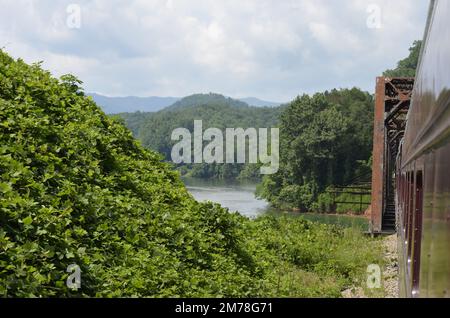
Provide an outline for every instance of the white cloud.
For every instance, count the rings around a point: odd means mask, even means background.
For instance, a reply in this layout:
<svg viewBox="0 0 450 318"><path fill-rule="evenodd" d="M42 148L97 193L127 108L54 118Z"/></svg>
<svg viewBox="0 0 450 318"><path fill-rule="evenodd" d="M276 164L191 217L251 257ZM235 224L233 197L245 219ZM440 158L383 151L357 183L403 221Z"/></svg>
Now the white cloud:
<svg viewBox="0 0 450 318"><path fill-rule="evenodd" d="M428 1L391 0L343 0L338 2L325 0L140 0L129 1L109 0L82 1L20 0L0 0L0 45L14 56L30 61L44 60L44 66L57 74L74 73L84 81L86 90L101 92L110 95L163 95L182 96L190 93L215 91L234 96L257 96L262 98L286 101L301 93L355 85L371 91L375 77L407 54L412 41L422 37L427 10ZM82 24L80 29L69 29L65 23L67 17L66 6L75 1L81 6ZM368 29L366 24L368 4L376 4L381 8L382 29Z"/></svg>

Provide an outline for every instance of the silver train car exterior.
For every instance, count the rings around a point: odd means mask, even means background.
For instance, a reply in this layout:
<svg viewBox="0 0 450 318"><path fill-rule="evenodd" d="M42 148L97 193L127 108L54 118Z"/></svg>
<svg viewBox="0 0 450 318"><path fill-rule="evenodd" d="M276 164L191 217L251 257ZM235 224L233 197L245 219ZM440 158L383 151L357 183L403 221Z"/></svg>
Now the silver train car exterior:
<svg viewBox="0 0 450 318"><path fill-rule="evenodd" d="M400 297L450 297L450 1L446 0L431 1L428 20L421 52L404 136L396 162L396 218L399 248Z"/></svg>

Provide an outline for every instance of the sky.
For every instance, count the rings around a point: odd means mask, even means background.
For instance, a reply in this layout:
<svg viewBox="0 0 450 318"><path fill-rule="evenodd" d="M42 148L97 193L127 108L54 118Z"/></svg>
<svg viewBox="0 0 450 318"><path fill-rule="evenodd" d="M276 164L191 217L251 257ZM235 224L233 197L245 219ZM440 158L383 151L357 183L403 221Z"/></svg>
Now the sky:
<svg viewBox="0 0 450 318"><path fill-rule="evenodd" d="M70 73L82 80L85 92L95 92L109 96L185 96L190 94L214 92L238 98L251 96L278 102L286 102L303 93L309 94L335 88L358 87L373 93L376 77L408 55L408 49L414 40L422 39L425 26L429 0L164 0L93 0L89 1L19 0L0 0L0 47L14 57L30 62L43 61L43 67L57 76Z"/></svg>

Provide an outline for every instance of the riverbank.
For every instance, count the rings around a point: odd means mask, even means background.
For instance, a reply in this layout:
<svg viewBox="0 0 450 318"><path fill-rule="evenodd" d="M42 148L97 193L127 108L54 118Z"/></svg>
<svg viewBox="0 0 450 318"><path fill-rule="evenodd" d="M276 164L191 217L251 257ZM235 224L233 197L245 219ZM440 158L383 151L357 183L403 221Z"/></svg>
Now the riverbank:
<svg viewBox="0 0 450 318"><path fill-rule="evenodd" d="M218 203L222 206L228 208L231 212L238 211L239 213L252 219L264 215L286 215L296 217L301 217L308 220L321 223L341 225L345 227L350 227L355 226L366 231L368 228L368 221L367 216L346 213L302 213L289 210L279 209L273 207L266 201L255 196L256 183L252 182L202 179L196 178L184 178L182 179L188 190L197 201L210 201Z"/></svg>

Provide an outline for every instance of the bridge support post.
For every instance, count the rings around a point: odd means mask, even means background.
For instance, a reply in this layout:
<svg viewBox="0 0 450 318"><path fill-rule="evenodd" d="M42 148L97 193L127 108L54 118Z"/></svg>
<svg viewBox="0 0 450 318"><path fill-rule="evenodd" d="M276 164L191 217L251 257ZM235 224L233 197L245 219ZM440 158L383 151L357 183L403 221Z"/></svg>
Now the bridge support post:
<svg viewBox="0 0 450 318"><path fill-rule="evenodd" d="M371 209L370 222L370 232L375 233L380 233L382 230L382 226L384 179L385 140L385 77L377 77L376 84L374 120L373 143L372 181Z"/></svg>

